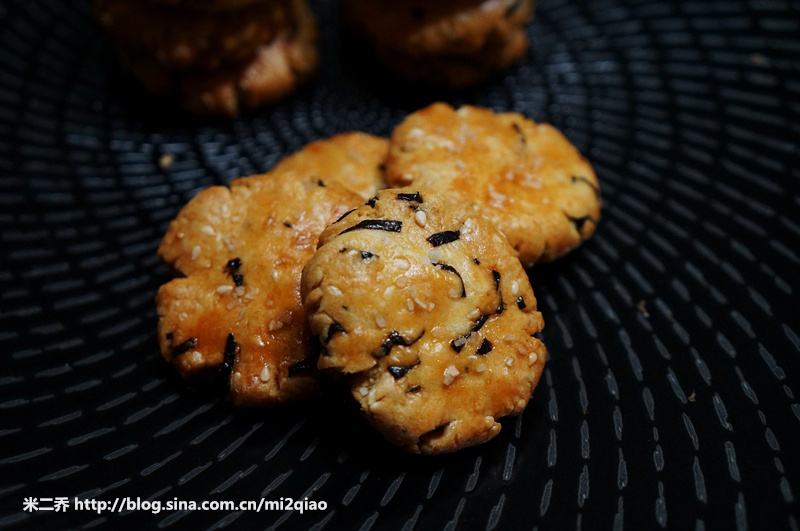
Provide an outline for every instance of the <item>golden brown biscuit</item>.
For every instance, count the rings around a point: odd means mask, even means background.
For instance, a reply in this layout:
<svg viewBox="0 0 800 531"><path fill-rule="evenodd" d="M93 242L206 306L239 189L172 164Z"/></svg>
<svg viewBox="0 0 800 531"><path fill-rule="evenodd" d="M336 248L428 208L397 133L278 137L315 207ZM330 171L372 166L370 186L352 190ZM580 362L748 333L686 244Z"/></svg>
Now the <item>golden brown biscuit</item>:
<svg viewBox="0 0 800 531"><path fill-rule="evenodd" d="M544 327L529 280L505 237L486 219L423 187L381 190L377 196L327 228L320 237L320 246L303 271L302 294L312 329L324 346L317 366L346 374L352 391L367 419L391 442L408 451L429 454L449 452L489 440L500 432L499 417L521 413L542 373L546 355L544 345L533 336Z"/></svg>
<svg viewBox="0 0 800 531"><path fill-rule="evenodd" d="M476 205L505 234L526 267L538 261L552 260L564 255L592 235L600 216L600 193L599 184L591 165L559 131L547 124L537 124L516 113L495 113L487 109L465 106L456 111L447 104L437 103L408 116L392 133L387 164L387 180L391 186L428 186L459 201Z"/></svg>
<svg viewBox="0 0 800 531"><path fill-rule="evenodd" d="M130 55L145 56L155 63L169 69L182 69L193 68L214 69L224 65L240 63L251 60L259 47L272 41L279 35L291 30L295 23L292 3L288 0L277 0L259 3L237 11L208 14L167 7L137 0L94 0L95 14L100 23L116 43Z"/></svg>
<svg viewBox="0 0 800 531"><path fill-rule="evenodd" d="M302 268L315 249L318 236L328 224L361 202L361 198L338 184L289 170L234 180L229 187L215 186L202 191L184 207L170 226L158 250L160 257L186 277L173 280L160 288L156 299L159 317L158 338L163 356L187 379L220 378L229 382L231 400L238 406L259 406L305 398L316 393L318 383L315 365L318 349L312 344L310 332L300 297L300 277Z"/></svg>
<svg viewBox="0 0 800 531"><path fill-rule="evenodd" d="M294 91L297 86L307 81L318 67L319 55L316 47L317 35L316 22L309 16L300 16L297 31L284 33L271 42L259 47L254 58L242 64L228 66L214 70L194 69L182 71L174 71L164 67L146 56L132 54L127 50L118 47L118 55L124 67L132 73L146 90L157 96L176 98L183 108L194 114L216 116L235 116L245 111L276 102ZM301 9L307 9L303 1L293 1Z"/></svg>
<svg viewBox="0 0 800 531"><path fill-rule="evenodd" d="M308 144L302 150L281 160L275 168L276 171L292 170L305 175L315 175L327 181L334 180L361 195L365 200L375 195L377 191L387 187L384 175L386 158L388 150L388 140L361 132L350 132Z"/></svg>

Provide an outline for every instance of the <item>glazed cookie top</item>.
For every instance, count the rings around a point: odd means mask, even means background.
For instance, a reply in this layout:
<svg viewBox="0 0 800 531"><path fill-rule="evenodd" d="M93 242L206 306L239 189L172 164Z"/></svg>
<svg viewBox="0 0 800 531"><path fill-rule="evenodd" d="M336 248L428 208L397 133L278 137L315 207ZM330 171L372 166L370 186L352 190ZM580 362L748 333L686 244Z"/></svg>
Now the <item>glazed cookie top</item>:
<svg viewBox="0 0 800 531"><path fill-rule="evenodd" d="M540 377L545 360L544 345L532 335L543 329L543 321L526 274L505 238L484 217L450 202L427 188L388 189L327 228L321 236L319 248L303 271L302 292L313 332L319 337L324 349L317 365L350 375L351 389L367 417L389 441L413 452L436 453L451 451L488 440L500 431L496 418L522 411Z"/></svg>
<svg viewBox="0 0 800 531"><path fill-rule="evenodd" d="M386 158L388 151L388 140L361 132L351 132L337 135L330 138L312 142L296 153L285 158L278 163L276 170L292 170L302 174L315 175L326 180L332 179L361 195L365 200L375 195L377 191L387 187L384 175Z"/></svg>
<svg viewBox="0 0 800 531"><path fill-rule="evenodd" d="M221 378L229 380L231 400L240 406L263 405L303 398L314 392L317 384L315 365L317 349L312 345L306 317L300 298L300 277L302 268L315 249L318 236L329 223L362 200L335 182L327 183L316 177L285 171L234 180L229 188L218 186L204 190L185 206L170 226L158 250L160 257L184 276L162 286L157 295L160 347L165 358L173 363L185 378Z"/></svg>
<svg viewBox="0 0 800 531"><path fill-rule="evenodd" d="M446 53L469 54L482 48L490 36L527 23L532 16L535 3L531 0L456 0L444 2L427 2L420 0L401 0L386 2L371 0L348 0L344 2L345 16L349 24L375 42L390 46L404 53L417 54L439 54Z"/></svg>
<svg viewBox="0 0 800 531"><path fill-rule="evenodd" d="M517 113L495 113L488 109L466 106L456 110L444 103L437 103L408 116L392 133L387 164L387 180L391 186L427 186L461 201L474 204L505 234L526 267L538 261L553 260L567 253L593 234L600 217L600 187L592 166L560 132L548 124L538 124Z"/></svg>

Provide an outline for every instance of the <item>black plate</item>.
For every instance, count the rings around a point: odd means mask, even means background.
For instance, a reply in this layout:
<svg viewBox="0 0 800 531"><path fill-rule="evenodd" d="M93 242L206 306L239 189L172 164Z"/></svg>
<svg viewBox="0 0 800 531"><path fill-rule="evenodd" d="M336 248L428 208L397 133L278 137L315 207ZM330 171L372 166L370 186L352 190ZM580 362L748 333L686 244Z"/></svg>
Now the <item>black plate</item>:
<svg viewBox="0 0 800 531"><path fill-rule="evenodd" d="M0 372L0 525L31 529L154 526L161 528L282 528L797 529L800 525L800 323L796 277L800 262L800 156L800 4L790 0L690 2L541 0L530 33L533 51L525 64L488 84L460 93L412 93L387 81L371 64L345 68L342 57L353 57L336 29L336 3L315 4L323 26L324 65L317 79L294 97L270 109L228 123L191 119L141 94L117 70L108 44L90 18L88 3L8 0L0 4L0 225L2 229ZM313 140L355 128L384 136L407 114L437 98L515 111L558 126L594 163L604 189L604 218L595 237L570 257L530 272L547 324L544 336L552 359L528 409L489 444L448 456L429 458L404 455L386 445L351 411L334 401L286 410L244 412L186 389L159 356L155 339L154 291L170 276L154 252L170 218L202 187L269 168L278 158ZM327 511L124 511L114 514L75 510L74 497L101 500L278 500L287 497L327 502ZM25 500L50 497L69 497L68 511L24 512ZM168 170L157 164L167 152L175 158Z"/></svg>

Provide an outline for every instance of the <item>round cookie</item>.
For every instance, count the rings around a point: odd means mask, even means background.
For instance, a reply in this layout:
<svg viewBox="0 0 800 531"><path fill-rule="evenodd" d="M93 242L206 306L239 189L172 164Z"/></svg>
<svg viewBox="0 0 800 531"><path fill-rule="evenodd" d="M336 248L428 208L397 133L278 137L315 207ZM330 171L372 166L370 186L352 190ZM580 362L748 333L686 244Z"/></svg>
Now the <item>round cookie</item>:
<svg viewBox="0 0 800 531"><path fill-rule="evenodd" d="M524 26L531 19L535 4L534 0L455 0L444 2L434 2L419 0L397 0L389 1L367 0L347 0L343 3L344 17L349 26L375 44L390 47L402 53L414 55L437 54L470 54L481 50L491 38L504 35L511 29Z"/></svg>
<svg viewBox="0 0 800 531"><path fill-rule="evenodd" d="M387 180L391 186L427 186L458 201L473 204L503 232L526 267L538 261L548 261L561 257L591 236L600 217L600 187L591 165L561 133L549 124L537 124L516 113L495 113L488 109L465 106L456 111L445 103L437 103L410 115L393 131L387 163Z"/></svg>
<svg viewBox="0 0 800 531"><path fill-rule="evenodd" d="M542 373L546 355L545 347L534 335L544 327L529 280L507 241L488 220L423 187L381 190L377 196L327 228L320 237L319 248L303 270L302 295L313 332L324 346L317 367L344 373L365 417L392 443L410 452L430 454L449 452L489 440L501 431L497 418L522 412Z"/></svg>
<svg viewBox="0 0 800 531"><path fill-rule="evenodd" d="M185 110L199 115L222 116L235 116L245 110L250 110L278 101L292 92L312 75L319 65L319 56L316 44L318 35L315 20L308 14L299 16L297 32L284 32L271 42L257 48L254 58L244 63L211 70L194 69L175 72L144 55L137 55L119 47L117 51L124 68L131 72L148 92L160 97L174 97ZM300 10L308 8L303 2L292 2Z"/></svg>
<svg viewBox="0 0 800 531"><path fill-rule="evenodd" d="M234 180L229 187L217 186L203 190L184 207L169 227L158 250L159 256L185 277L170 281L159 289L156 299L159 318L158 339L162 354L185 379L218 379L229 384L231 402L239 406L261 406L305 398L317 392L318 378L315 366L318 348L313 342L300 297L300 272L315 249L319 235L328 224L361 202L360 197L334 182L327 183L316 177L285 171Z"/></svg>
<svg viewBox="0 0 800 531"><path fill-rule="evenodd" d="M132 55L144 55L157 64L167 68L180 70L190 68L214 69L227 64L234 64L250 60L254 55L257 48L272 41L283 32L291 31L295 24L294 4L304 0L275 0L259 3L239 10L214 13L205 13L167 7L138 0L94 0L95 14L100 23L118 45Z"/></svg>
<svg viewBox="0 0 800 531"><path fill-rule="evenodd" d="M302 174L316 175L325 180L334 180L361 195L365 200L375 195L377 191L387 187L384 175L386 158L388 150L388 140L361 132L349 132L308 144L299 151L281 160L275 167L276 171L292 170Z"/></svg>

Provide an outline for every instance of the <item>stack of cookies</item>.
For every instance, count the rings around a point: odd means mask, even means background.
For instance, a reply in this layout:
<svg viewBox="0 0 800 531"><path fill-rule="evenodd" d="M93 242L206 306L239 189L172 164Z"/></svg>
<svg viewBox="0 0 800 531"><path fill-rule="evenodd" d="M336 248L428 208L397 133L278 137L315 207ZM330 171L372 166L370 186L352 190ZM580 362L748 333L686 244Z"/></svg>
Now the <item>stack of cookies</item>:
<svg viewBox="0 0 800 531"><path fill-rule="evenodd" d="M410 115L395 129L389 140L355 132L315 142L282 161L267 174L236 179L229 187L215 186L198 193L171 223L158 251L161 258L184 276L162 285L157 296L161 353L185 379L214 379L223 383L232 402L239 406L264 406L304 399L318 394L322 374L335 375L358 403L365 418L391 443L412 453L437 454L485 442L500 433L500 418L522 412L542 374L547 354L538 334L545 324L524 267L562 257L592 235L600 216L600 188L591 165L558 130L517 115L468 106L456 109L440 102Z"/></svg>
<svg viewBox="0 0 800 531"><path fill-rule="evenodd" d="M456 88L472 85L506 69L524 56L529 46L524 27L532 18L536 0L343 0L344 20L352 30L366 39L372 46L378 59L392 72L410 81Z"/></svg>
<svg viewBox="0 0 800 531"><path fill-rule="evenodd" d="M316 23L306 0L93 0L96 17L112 39L121 62L148 91L158 96L175 98L183 108L195 114L233 116L243 111L274 102L290 93L316 70L319 60L316 44L318 35Z"/></svg>

